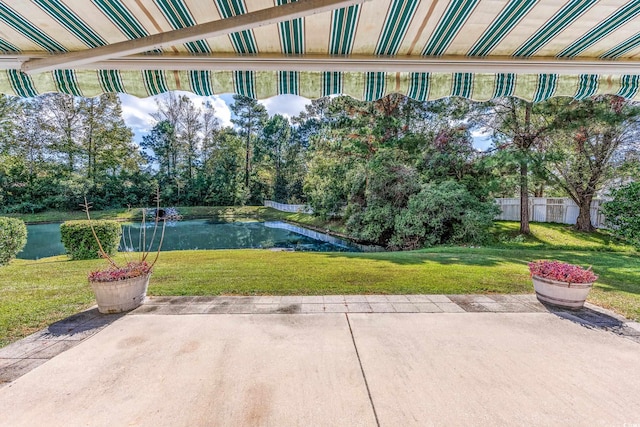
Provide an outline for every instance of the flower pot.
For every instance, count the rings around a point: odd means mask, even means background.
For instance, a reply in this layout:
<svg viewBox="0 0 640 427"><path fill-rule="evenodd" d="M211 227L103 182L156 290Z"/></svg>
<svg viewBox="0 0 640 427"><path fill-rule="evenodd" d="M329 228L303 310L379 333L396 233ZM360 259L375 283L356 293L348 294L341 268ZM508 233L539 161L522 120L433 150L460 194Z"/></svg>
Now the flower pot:
<svg viewBox="0 0 640 427"><path fill-rule="evenodd" d="M562 282L536 276L532 276L533 283L537 298L542 302L566 308L574 309L578 309L582 308L593 283L572 283Z"/></svg>
<svg viewBox="0 0 640 427"><path fill-rule="evenodd" d="M128 279L108 282L102 282L90 281L90 284L95 294L99 312L105 314L118 313L131 310L141 305L145 298L149 281L150 273L145 275Z"/></svg>

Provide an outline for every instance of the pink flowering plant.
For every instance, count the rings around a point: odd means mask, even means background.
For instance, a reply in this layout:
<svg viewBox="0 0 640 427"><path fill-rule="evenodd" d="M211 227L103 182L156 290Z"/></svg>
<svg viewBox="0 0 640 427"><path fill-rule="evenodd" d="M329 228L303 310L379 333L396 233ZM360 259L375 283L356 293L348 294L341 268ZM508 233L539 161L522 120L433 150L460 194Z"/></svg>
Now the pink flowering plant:
<svg viewBox="0 0 640 427"><path fill-rule="evenodd" d="M129 279L145 275L151 273L152 266L145 261L132 261L123 266L117 266L115 267L111 266L107 269L94 271L89 274L89 281L94 282L110 282Z"/></svg>
<svg viewBox="0 0 640 427"><path fill-rule="evenodd" d="M594 274L590 267L586 269L579 266L558 261L543 260L539 260L528 264L531 276L539 277L567 283L592 283L596 281L598 276Z"/></svg>
<svg viewBox="0 0 640 427"><path fill-rule="evenodd" d="M94 229L89 212L91 207L85 197L83 208L87 216L94 237L98 245L100 257L106 260L109 264L108 268L91 272L88 277L90 282L113 282L143 276L151 273L153 268L159 257L165 234L166 221L175 221L181 219L176 210L161 210L159 204L160 202L158 189L156 196L156 206L154 220L154 224L151 239L151 243L147 246L143 243L139 260L131 260L127 259L125 265L118 265L110 255L104 250L101 242ZM146 242L146 209L142 209L141 242ZM151 248L159 231L159 243L153 261L148 262ZM159 211L164 214L158 215Z"/></svg>

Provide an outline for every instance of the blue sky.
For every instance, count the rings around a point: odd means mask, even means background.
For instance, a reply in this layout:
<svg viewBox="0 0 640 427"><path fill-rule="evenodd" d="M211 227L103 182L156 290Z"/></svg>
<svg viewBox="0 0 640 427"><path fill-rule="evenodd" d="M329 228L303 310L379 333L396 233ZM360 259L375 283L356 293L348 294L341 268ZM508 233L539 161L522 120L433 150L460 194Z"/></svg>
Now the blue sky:
<svg viewBox="0 0 640 427"><path fill-rule="evenodd" d="M155 121L150 114L156 112L156 99L165 95L159 95L155 97L139 98L130 95L120 94L124 119L127 125L133 130L135 142L140 143L143 136L147 134L155 124ZM311 100L294 95L279 95L259 102L264 105L270 116L280 114L288 118L298 115ZM222 126L231 126L231 111L229 106L233 101L233 94L216 95L208 97L202 97L189 92L175 92L181 95L185 95L192 99L195 105L199 106L208 100L213 105ZM486 150L491 143L490 136L474 129L472 133L475 147L480 150Z"/></svg>

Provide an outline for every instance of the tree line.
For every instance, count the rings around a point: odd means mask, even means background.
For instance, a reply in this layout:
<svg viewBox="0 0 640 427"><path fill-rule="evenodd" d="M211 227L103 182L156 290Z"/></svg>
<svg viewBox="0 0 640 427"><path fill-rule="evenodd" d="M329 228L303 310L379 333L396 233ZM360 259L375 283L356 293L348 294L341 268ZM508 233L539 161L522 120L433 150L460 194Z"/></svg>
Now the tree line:
<svg viewBox="0 0 640 427"><path fill-rule="evenodd" d="M313 100L297 117L269 116L263 105L249 98L234 95L232 127L222 127L211 104L196 105L190 98L172 93L158 99L153 127L138 146L123 119L119 98L111 93L88 99L53 93L30 99L0 97L0 209L4 212L35 212L49 209L75 210L86 193L97 209L149 205L158 185L165 205L228 205L261 204L266 198L286 203L309 203L324 218L340 218L355 238L393 248L413 248L448 242L482 242L496 210L492 198L519 195L526 208L528 196L570 196L580 207L577 229L591 231L589 205L604 185L623 183L638 176L638 106L615 96L601 96L580 101L557 97L536 105L517 98L504 98L481 104L456 97L421 103L400 95L391 95L374 102L359 101L345 96ZM486 152L474 149L471 131L483 130L492 134L492 144ZM521 232L528 233L528 210L522 209Z"/></svg>

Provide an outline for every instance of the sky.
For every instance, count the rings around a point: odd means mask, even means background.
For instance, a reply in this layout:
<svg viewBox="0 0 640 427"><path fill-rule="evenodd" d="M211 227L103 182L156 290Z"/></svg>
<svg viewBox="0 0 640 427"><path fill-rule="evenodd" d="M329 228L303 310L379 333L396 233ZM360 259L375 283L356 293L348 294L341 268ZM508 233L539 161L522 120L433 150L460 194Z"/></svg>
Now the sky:
<svg viewBox="0 0 640 427"><path fill-rule="evenodd" d="M142 142L142 137L150 132L155 123L151 115L157 110L156 99L167 95L159 95L154 97L140 98L125 94L119 94L122 104L123 117L126 124L134 131L134 141L138 143ZM280 114L288 118L296 116L311 102L309 99L294 95L280 95L257 102L264 105L269 115ZM233 94L216 95L207 97L198 96L190 92L177 91L177 95L185 95L191 99L197 107L208 101L214 106L218 118L222 126L232 126L231 119L232 114L229 105L233 103ZM491 136L479 130L471 130L475 148L483 151L487 149L491 142Z"/></svg>
<svg viewBox="0 0 640 427"><path fill-rule="evenodd" d="M119 94L122 105L123 118L126 124L134 131L134 141L140 143L143 136L150 132L155 123L151 114L157 111L156 99L161 99L165 94L152 97L140 98L125 94ZM293 95L281 95L259 101L266 109L270 116L280 114L288 118L298 115L311 101L305 98ZM176 91L177 95L184 95L190 98L196 106L201 106L208 101L214 106L218 118L222 126L232 126L231 119L232 114L229 106L233 103L233 94L217 95L206 97L196 95L190 92Z"/></svg>

